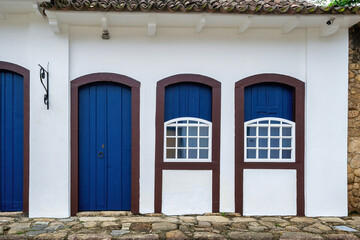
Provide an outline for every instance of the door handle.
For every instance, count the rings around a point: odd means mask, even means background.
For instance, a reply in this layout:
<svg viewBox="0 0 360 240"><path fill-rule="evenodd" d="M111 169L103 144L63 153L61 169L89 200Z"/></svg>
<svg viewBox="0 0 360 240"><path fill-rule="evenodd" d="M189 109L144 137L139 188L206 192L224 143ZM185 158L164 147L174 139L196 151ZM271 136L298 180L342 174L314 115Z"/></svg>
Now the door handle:
<svg viewBox="0 0 360 240"><path fill-rule="evenodd" d="M100 158L100 159L104 157L104 153L100 151L98 154L98 158Z"/></svg>

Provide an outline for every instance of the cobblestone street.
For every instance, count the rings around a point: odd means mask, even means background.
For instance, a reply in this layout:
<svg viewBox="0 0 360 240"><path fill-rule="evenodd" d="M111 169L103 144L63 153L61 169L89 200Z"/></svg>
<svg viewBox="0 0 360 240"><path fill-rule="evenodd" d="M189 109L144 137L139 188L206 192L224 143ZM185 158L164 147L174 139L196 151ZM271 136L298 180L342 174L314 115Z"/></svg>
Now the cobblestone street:
<svg viewBox="0 0 360 240"><path fill-rule="evenodd" d="M237 214L217 214L182 216L167 216L159 214L154 214L130 216L128 212L82 212L75 217L60 219L50 219L46 218L36 219L30 219L19 213L0 213L0 239L69 239L73 240L80 239L173 239L358 239L360 235L360 216L352 216L340 218L336 217L307 218L303 217L242 217Z"/></svg>

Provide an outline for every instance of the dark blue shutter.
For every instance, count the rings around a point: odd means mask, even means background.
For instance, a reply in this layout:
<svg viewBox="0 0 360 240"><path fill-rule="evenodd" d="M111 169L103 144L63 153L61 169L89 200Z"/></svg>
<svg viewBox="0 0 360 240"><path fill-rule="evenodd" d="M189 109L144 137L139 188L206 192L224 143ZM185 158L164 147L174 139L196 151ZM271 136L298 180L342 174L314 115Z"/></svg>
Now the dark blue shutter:
<svg viewBox="0 0 360 240"><path fill-rule="evenodd" d="M165 104L164 121L180 117L194 117L212 121L212 88L202 84L185 82L187 83L180 83L171 85L166 87L165 92Z"/></svg>
<svg viewBox="0 0 360 240"><path fill-rule="evenodd" d="M250 86L245 88L245 121L262 117L277 117L287 119L293 121L293 89L285 85L273 83L263 83Z"/></svg>
<svg viewBox="0 0 360 240"><path fill-rule="evenodd" d="M111 83L98 83L82 86L79 90L79 210L130 210L131 206L131 89L128 87Z"/></svg>
<svg viewBox="0 0 360 240"><path fill-rule="evenodd" d="M23 78L21 75L7 71L0 71L0 160L1 174L0 178L1 184L1 202L0 211L22 211L23 203L23 130Z"/></svg>

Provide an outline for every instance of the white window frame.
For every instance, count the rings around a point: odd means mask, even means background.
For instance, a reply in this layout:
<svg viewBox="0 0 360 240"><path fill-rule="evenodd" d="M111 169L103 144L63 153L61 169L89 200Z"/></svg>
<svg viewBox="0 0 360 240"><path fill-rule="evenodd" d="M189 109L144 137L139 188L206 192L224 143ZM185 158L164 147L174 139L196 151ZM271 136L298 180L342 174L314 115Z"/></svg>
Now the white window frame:
<svg viewBox="0 0 360 240"><path fill-rule="evenodd" d="M286 119L273 117L266 117L260 118L250 120L244 123L244 161L247 162L295 162L295 150L296 152L295 145L295 122L290 121ZM279 136L270 136L270 127L279 127ZM266 149L268 150L267 154L267 158L259 158L258 153L258 149ZM247 147L247 138L256 138L256 143L255 147ZM282 136L282 129L287 126L291 128L291 136ZM256 131L255 136L247 136L247 127L256 127ZM259 127L268 127L268 131L267 136L259 136ZM270 147L270 139L272 138L279 139L279 147ZM282 159L282 150L291 150L291 158ZM267 138L267 147L259 147L259 138ZM282 139L291 139L291 147L282 147ZM270 150L279 150L279 158L270 158ZM254 149L256 152L255 158L247 158L247 150ZM276 121L280 122L279 124L271 123L271 121ZM268 123L259 123L263 121L268 121Z"/></svg>
<svg viewBox="0 0 360 240"><path fill-rule="evenodd" d="M169 120L164 123L164 148L163 146L164 152L164 162L212 162L212 122L203 119L191 117L181 117ZM171 136L171 138L175 138L175 147L167 147L167 127L176 127L175 136ZM178 147L178 130L177 132L178 127L187 127L186 136L181 136L181 138L186 138L186 147ZM190 136L190 138L197 138L197 147L189 147L189 127L198 127L197 136ZM186 158L177 158L177 149L186 149ZM200 127L204 127L204 126L208 127L208 137L200 136ZM208 158L200 158L199 149L208 149ZM175 158L167 158L166 151L168 149L175 149ZM197 149L197 158L189 158L188 151L190 149ZM208 138L208 147L200 147L200 138ZM181 121L187 121L187 123L178 123ZM189 123L189 121L195 121L198 123Z"/></svg>

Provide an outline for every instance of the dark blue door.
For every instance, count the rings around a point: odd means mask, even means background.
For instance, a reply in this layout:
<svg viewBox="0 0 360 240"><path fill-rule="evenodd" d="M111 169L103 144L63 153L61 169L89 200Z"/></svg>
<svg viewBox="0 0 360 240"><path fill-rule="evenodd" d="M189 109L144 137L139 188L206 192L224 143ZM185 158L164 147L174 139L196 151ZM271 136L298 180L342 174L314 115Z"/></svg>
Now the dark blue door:
<svg viewBox="0 0 360 240"><path fill-rule="evenodd" d="M0 70L0 161L1 161L0 165L1 197L0 195L1 202L0 211L22 211L23 207L23 130L23 77L20 75L12 72Z"/></svg>
<svg viewBox="0 0 360 240"><path fill-rule="evenodd" d="M112 83L102 82L83 86L79 89L79 210L130 210L131 206L131 89L125 86Z"/></svg>
<svg viewBox="0 0 360 240"><path fill-rule="evenodd" d="M277 117L287 119L293 121L293 89L285 85L273 83L264 83L250 86L245 88L245 121L258 118L265 117Z"/></svg>
<svg viewBox="0 0 360 240"><path fill-rule="evenodd" d="M164 121L180 117L194 117L212 121L212 88L202 84L194 83L187 83L180 83L171 85L165 88L165 104Z"/></svg>

